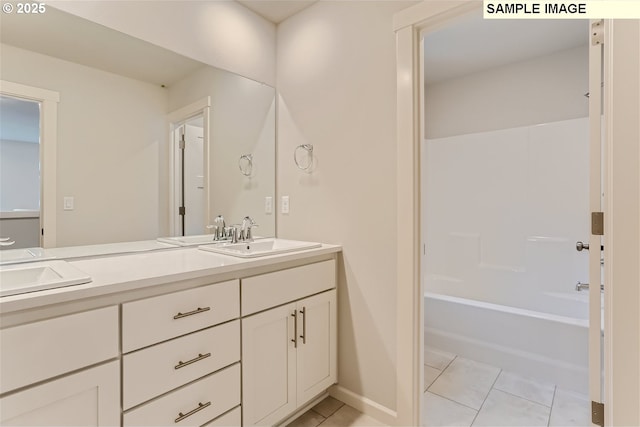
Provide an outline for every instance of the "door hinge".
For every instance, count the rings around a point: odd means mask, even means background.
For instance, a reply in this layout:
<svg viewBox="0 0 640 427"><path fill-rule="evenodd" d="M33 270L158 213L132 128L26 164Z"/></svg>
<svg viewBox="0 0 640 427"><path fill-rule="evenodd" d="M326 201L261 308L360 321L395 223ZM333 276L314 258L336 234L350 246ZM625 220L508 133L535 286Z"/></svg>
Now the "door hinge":
<svg viewBox="0 0 640 427"><path fill-rule="evenodd" d="M591 231L592 235L600 235L600 236L604 235L604 212L591 212Z"/></svg>
<svg viewBox="0 0 640 427"><path fill-rule="evenodd" d="M180 136L179 145L179 149L184 150L186 145L185 129L184 125L180 130Z"/></svg>
<svg viewBox="0 0 640 427"><path fill-rule="evenodd" d="M179 215L184 216L185 214L185 210L187 209L183 206L179 207Z"/></svg>
<svg viewBox="0 0 640 427"><path fill-rule="evenodd" d="M591 403L592 413L592 423L598 425L602 427L604 427L604 404L599 402L592 401Z"/></svg>
<svg viewBox="0 0 640 427"><path fill-rule="evenodd" d="M41 235L44 236L44 228L41 228Z"/></svg>
<svg viewBox="0 0 640 427"><path fill-rule="evenodd" d="M604 44L604 20L599 20L591 23L591 43L593 46L602 45Z"/></svg>
<svg viewBox="0 0 640 427"><path fill-rule="evenodd" d="M185 140L183 139L182 138L179 142L179 148L180 150L184 150L185 148Z"/></svg>

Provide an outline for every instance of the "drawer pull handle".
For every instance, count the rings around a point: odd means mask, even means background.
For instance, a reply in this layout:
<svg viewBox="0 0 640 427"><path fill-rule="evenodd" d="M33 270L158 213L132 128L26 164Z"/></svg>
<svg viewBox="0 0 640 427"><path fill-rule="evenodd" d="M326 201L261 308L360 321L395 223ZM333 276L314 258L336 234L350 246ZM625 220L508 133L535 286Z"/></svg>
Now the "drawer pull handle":
<svg viewBox="0 0 640 427"><path fill-rule="evenodd" d="M183 313L180 312L172 318L175 320L189 316L202 313L210 310L210 307L206 307L202 308L198 307L197 309L189 312Z"/></svg>
<svg viewBox="0 0 640 427"><path fill-rule="evenodd" d="M210 401L205 403L204 404L200 402L198 403L198 407L184 414L181 411L178 415L178 419L177 417L174 422L177 423L194 414L202 410L211 405Z"/></svg>
<svg viewBox="0 0 640 427"><path fill-rule="evenodd" d="M211 356L211 353L207 353L205 354L198 354L198 356L192 359L185 362L179 361L178 365L174 366L174 370L175 368L176 370L191 364L207 358Z"/></svg>

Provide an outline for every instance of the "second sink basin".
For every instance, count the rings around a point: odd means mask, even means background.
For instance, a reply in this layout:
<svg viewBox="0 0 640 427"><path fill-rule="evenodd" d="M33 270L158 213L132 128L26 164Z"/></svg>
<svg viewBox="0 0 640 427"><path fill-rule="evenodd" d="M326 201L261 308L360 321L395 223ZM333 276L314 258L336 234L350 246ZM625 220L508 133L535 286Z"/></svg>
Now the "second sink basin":
<svg viewBox="0 0 640 427"><path fill-rule="evenodd" d="M289 252L311 249L321 247L320 243L268 238L250 242L242 242L234 244L228 244L200 246L199 249L212 252L239 257L244 258L248 258L272 255Z"/></svg>
<svg viewBox="0 0 640 427"><path fill-rule="evenodd" d="M0 297L62 287L87 283L91 281L91 277L68 263L60 260L50 261L5 266L0 269Z"/></svg>

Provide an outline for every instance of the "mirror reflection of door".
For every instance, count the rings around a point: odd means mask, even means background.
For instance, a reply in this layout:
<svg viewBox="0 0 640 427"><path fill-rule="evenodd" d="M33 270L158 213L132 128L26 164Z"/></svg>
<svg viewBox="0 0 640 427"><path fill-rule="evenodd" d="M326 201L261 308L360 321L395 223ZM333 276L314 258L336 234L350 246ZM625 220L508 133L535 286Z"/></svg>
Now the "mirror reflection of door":
<svg viewBox="0 0 640 427"><path fill-rule="evenodd" d="M40 102L33 101L2 95L0 101L0 249L14 249L40 246Z"/></svg>
<svg viewBox="0 0 640 427"><path fill-rule="evenodd" d="M205 187L204 180L204 159L203 116L199 115L186 121L183 125L176 128L173 140L178 141L176 146L180 169L176 175L176 179L180 180L179 186L178 209L180 225L178 232L179 236L205 234L204 213L205 209L204 194Z"/></svg>

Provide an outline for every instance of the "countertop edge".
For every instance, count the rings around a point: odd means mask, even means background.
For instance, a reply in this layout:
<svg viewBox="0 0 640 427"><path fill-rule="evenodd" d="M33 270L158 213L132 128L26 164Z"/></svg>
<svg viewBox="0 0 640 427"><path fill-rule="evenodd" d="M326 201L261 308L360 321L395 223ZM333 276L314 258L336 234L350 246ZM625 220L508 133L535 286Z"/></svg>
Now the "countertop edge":
<svg viewBox="0 0 640 427"><path fill-rule="evenodd" d="M342 252L342 246L323 244L322 247L298 252L287 253L257 258L243 259L222 255L210 253L213 256L224 257L228 259L234 259L235 263L227 265L195 270L178 272L174 274L155 275L151 273L147 276L128 280L116 281L97 284L93 282L85 284L4 297L0 298L0 316L20 311L39 308L56 304L72 303L85 299L103 297L150 287L212 276L228 274L245 270L252 270L320 256ZM113 262L114 256L109 257ZM69 260L72 264L77 261Z"/></svg>

